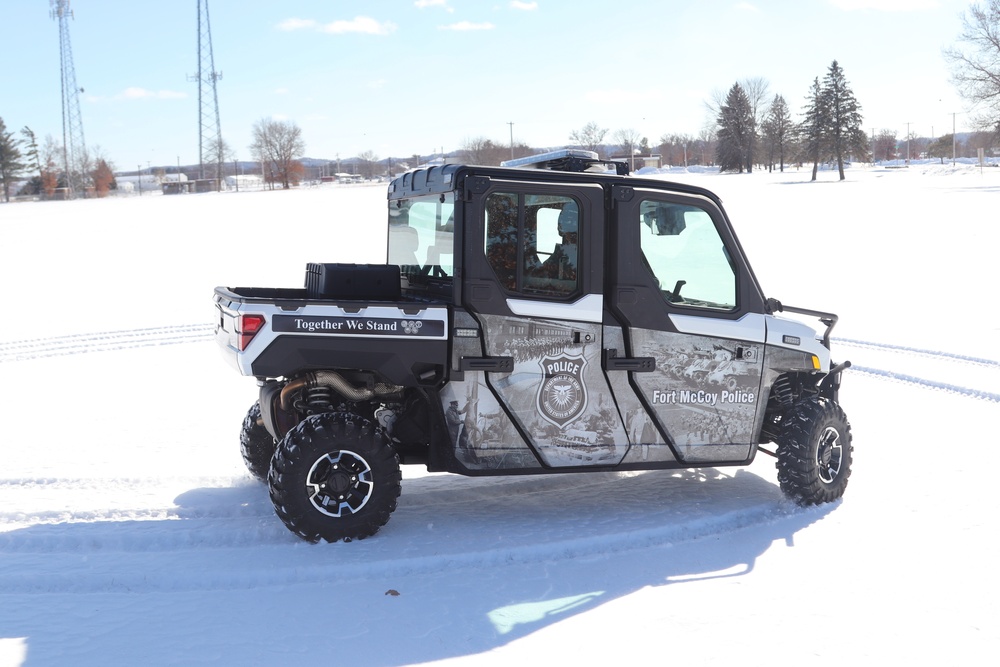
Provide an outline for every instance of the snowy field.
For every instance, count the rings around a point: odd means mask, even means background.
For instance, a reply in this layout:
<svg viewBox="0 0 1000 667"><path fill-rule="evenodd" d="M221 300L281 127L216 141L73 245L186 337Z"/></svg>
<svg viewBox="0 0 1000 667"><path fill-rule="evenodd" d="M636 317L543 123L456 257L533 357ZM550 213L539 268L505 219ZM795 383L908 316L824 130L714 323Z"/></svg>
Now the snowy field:
<svg viewBox="0 0 1000 667"><path fill-rule="evenodd" d="M399 508L379 535L357 543L310 545L295 538L274 515L264 486L248 478L239 455L238 430L257 388L223 362L210 334L214 285L300 286L307 261L383 261L384 186L0 205L0 281L6 294L0 336L0 402L6 434L0 449L0 665L463 665L600 664L759 665L990 664L1000 643L1000 552L995 494L1000 408L1000 314L996 294L1000 169L925 165L906 169L854 168L843 183L828 171L809 184L809 170L735 175L672 173L662 176L709 187L721 195L767 295L791 305L838 312L833 358L853 360L840 396L854 429L855 471L842 502L805 510L783 500L769 456L743 469L471 479L406 468Z"/></svg>

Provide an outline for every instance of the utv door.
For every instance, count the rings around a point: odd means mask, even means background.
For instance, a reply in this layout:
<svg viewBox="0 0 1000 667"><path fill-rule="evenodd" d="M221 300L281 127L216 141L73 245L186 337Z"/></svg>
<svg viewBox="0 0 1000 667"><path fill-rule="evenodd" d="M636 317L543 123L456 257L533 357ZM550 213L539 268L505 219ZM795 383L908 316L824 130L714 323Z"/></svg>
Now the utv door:
<svg viewBox="0 0 1000 667"><path fill-rule="evenodd" d="M464 382L450 382L445 398L456 422L461 418L456 447L457 454L481 468L604 466L617 465L627 453L628 441L602 366L602 339L605 217L603 187L592 184L542 184L479 178L474 191L467 193L465 232L463 244L464 272L462 300L481 332L481 359L464 358ZM474 426L468 414L476 412ZM510 450L522 446L522 455ZM471 434L463 442L461 432Z"/></svg>
<svg viewBox="0 0 1000 667"><path fill-rule="evenodd" d="M764 352L765 324L762 295L720 208L713 201L697 195L615 186L612 258L608 277L608 301L616 322L608 322L606 364L619 404L629 423L629 432L636 444L625 463L675 460L686 462L739 462L753 458ZM618 325L620 333L617 345L610 331Z"/></svg>

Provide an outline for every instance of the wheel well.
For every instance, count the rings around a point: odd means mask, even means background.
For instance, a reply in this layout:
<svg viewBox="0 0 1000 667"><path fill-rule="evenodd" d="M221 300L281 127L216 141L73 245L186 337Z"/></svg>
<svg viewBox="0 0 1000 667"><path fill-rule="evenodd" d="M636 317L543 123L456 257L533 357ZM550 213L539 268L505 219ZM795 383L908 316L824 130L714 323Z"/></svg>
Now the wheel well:
<svg viewBox="0 0 1000 667"><path fill-rule="evenodd" d="M780 437L785 418L789 411L805 396L809 395L816 396L821 395L817 376L810 373L796 372L789 372L780 375L772 382L769 393L760 438L760 443L775 442Z"/></svg>

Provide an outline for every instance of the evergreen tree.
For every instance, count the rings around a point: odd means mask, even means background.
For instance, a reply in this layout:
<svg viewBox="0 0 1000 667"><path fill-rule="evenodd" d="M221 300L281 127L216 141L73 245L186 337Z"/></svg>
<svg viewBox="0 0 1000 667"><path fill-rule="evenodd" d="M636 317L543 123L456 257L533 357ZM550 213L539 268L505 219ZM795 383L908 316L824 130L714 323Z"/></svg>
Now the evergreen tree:
<svg viewBox="0 0 1000 667"><path fill-rule="evenodd" d="M828 124L826 110L823 103L822 91L818 77L814 81L807 96L803 120L798 127L798 134L804 161L813 161L813 167L811 180L816 181L819 162L826 157L827 145L826 131Z"/></svg>
<svg viewBox="0 0 1000 667"><path fill-rule="evenodd" d="M9 202L10 190L15 178L24 170L25 166L21 161L23 157L20 148L21 142L12 132L8 132L4 121L0 117L0 188L2 188L4 201Z"/></svg>
<svg viewBox="0 0 1000 667"><path fill-rule="evenodd" d="M38 195L42 190L42 172L39 149L36 136L32 130L27 126L19 130L22 136L23 156L25 159L25 169L30 170L33 175L25 186L21 189L20 194L33 195Z"/></svg>
<svg viewBox="0 0 1000 667"><path fill-rule="evenodd" d="M786 102L781 95L775 95L768 110L763 126L763 130L769 157L769 171L773 169L774 157L778 157L781 172L783 171L786 148L791 138L793 127L791 116Z"/></svg>
<svg viewBox="0 0 1000 667"><path fill-rule="evenodd" d="M23 141L25 148L24 156L28 161L26 166L34 169L34 172L40 175L41 171L40 156L36 135L27 125L20 131L24 138Z"/></svg>
<svg viewBox="0 0 1000 667"><path fill-rule="evenodd" d="M838 62L834 59L824 79L820 95L820 102L825 111L827 129L826 133L830 155L837 161L840 181L845 179L844 168L844 158L853 155L860 157L867 157L867 137L862 128L861 110Z"/></svg>
<svg viewBox="0 0 1000 667"><path fill-rule="evenodd" d="M724 103L720 106L718 120L718 144L716 150L717 158L721 171L735 171L741 173L745 170L749 173L752 169L752 151L755 132L755 124L749 99L740 84L736 83L729 91Z"/></svg>

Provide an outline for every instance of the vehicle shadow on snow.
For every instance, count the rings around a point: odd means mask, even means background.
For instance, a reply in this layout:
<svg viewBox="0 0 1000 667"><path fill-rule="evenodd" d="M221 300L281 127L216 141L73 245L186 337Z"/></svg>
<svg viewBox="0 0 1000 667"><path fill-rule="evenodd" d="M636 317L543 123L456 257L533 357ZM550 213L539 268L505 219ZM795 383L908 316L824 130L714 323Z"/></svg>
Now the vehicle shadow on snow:
<svg viewBox="0 0 1000 667"><path fill-rule="evenodd" d="M0 546L8 588L14 603L0 605L0 637L27 637L28 666L66 658L74 664L99 664L108 657L151 664L201 662L224 653L229 664L270 664L333 649L344 664L400 665L480 654L642 590L747 574L776 540L792 545L795 533L823 517L838 505L801 509L784 499L776 484L749 471L701 470L484 478L433 475L404 480L399 507L384 530L370 539L351 543L308 545L289 533L272 512L264 485L247 482L228 487L191 489L176 498L175 520L50 524L7 533ZM94 614L99 614L101 632L94 634ZM61 613L51 613L56 599Z"/></svg>

